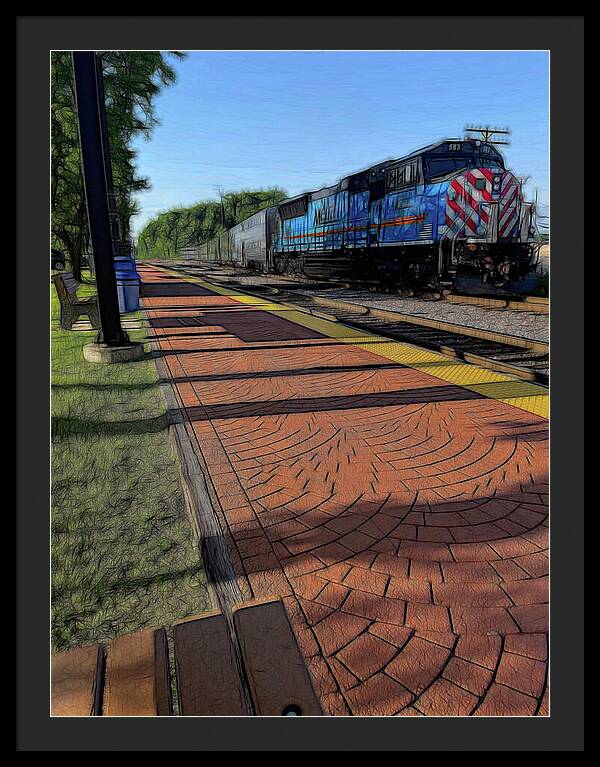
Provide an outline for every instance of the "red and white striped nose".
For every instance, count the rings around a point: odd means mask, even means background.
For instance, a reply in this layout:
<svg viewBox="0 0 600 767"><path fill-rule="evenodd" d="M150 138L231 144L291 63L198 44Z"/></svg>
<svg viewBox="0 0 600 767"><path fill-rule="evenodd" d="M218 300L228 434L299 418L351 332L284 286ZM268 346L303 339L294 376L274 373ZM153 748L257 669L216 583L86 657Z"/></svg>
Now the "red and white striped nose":
<svg viewBox="0 0 600 767"><path fill-rule="evenodd" d="M519 181L509 172L483 168L469 170L452 181L448 187L446 211L446 223L450 237L461 237L487 240L511 236L518 223L521 195ZM492 217L494 222L494 232L489 231Z"/></svg>
<svg viewBox="0 0 600 767"><path fill-rule="evenodd" d="M448 188L446 211L446 224L452 237L480 238L486 236L489 217L489 204L494 200L493 191L494 182L492 170L487 169L472 169L452 180Z"/></svg>
<svg viewBox="0 0 600 767"><path fill-rule="evenodd" d="M500 238L509 238L515 235L515 231L518 226L521 205L523 200L520 182L512 173L505 171L502 176L499 201L499 213L498 234Z"/></svg>

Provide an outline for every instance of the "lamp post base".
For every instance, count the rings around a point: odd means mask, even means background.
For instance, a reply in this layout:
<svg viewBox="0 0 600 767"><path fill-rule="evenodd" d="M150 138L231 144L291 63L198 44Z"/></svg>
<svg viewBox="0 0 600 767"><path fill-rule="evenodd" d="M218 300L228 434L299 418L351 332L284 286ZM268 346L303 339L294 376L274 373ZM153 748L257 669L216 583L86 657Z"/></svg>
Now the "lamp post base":
<svg viewBox="0 0 600 767"><path fill-rule="evenodd" d="M83 346L83 355L85 360L89 362L102 363L117 363L134 361L142 359L145 353L143 344L134 342L123 345L113 346L102 343L95 342Z"/></svg>

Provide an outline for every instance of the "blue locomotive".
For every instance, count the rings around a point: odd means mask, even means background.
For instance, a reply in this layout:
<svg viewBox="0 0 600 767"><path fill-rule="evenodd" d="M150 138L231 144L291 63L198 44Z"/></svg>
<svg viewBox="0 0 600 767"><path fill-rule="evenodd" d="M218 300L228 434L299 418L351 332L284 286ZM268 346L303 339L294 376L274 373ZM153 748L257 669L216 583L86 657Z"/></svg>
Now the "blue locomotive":
<svg viewBox="0 0 600 767"><path fill-rule="evenodd" d="M502 156L492 143L472 138L443 140L399 159L387 161L341 179L337 184L317 191L304 193L259 213L234 227L226 236L200 246L199 259L241 264L280 274L303 275L313 278L347 278L376 279L389 284L431 284L451 281L456 289L471 292L528 292L533 288L539 243L533 203L524 202L521 181L505 168Z"/></svg>

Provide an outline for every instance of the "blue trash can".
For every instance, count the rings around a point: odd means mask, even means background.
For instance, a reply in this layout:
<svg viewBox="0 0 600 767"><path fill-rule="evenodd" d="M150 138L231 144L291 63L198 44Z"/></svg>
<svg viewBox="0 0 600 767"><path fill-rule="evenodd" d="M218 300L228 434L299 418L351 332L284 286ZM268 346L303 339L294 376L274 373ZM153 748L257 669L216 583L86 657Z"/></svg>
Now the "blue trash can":
<svg viewBox="0 0 600 767"><path fill-rule="evenodd" d="M120 313L127 313L136 311L139 307L140 278L136 271L131 271L117 270L116 275L117 290L119 305L119 309Z"/></svg>
<svg viewBox="0 0 600 767"><path fill-rule="evenodd" d="M135 263L131 257L125 256L115 256L114 261L115 271L133 272L137 274Z"/></svg>

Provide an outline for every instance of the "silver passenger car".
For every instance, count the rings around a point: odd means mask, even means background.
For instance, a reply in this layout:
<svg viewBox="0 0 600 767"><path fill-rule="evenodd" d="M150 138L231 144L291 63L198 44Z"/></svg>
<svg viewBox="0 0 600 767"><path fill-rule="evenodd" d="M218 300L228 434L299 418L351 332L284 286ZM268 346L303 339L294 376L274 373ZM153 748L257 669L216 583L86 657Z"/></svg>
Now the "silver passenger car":
<svg viewBox="0 0 600 767"><path fill-rule="evenodd" d="M234 263L265 271L267 267L276 211L275 206L260 211L235 226L229 230L229 260Z"/></svg>

